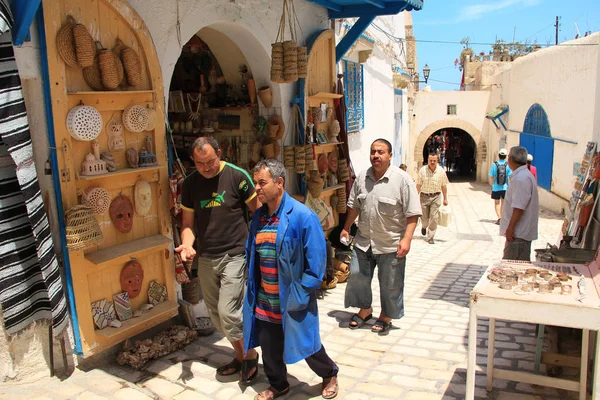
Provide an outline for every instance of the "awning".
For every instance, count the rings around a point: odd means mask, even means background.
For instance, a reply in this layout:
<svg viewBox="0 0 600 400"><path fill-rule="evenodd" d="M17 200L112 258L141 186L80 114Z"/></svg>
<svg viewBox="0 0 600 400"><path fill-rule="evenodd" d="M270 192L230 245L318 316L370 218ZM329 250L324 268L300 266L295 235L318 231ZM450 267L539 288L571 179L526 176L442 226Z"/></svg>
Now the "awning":
<svg viewBox="0 0 600 400"><path fill-rule="evenodd" d="M36 13L40 6L42 0L14 0L12 3L12 11L15 22L12 31L13 44L16 46L21 46L25 40L29 35L29 29Z"/></svg>
<svg viewBox="0 0 600 400"><path fill-rule="evenodd" d="M501 118L502 115L506 114L509 110L509 106L504 104L501 104L487 113L486 118L491 120L497 128L499 128L498 124L495 122L498 120L504 129L504 130L508 130L507 129Z"/></svg>
<svg viewBox="0 0 600 400"><path fill-rule="evenodd" d="M422 9L424 0L306 0L328 9L328 15L330 19L358 18L350 30L336 46L336 62L339 62L342 58L366 29L373 22L377 16L386 15L395 15L403 11L417 11Z"/></svg>

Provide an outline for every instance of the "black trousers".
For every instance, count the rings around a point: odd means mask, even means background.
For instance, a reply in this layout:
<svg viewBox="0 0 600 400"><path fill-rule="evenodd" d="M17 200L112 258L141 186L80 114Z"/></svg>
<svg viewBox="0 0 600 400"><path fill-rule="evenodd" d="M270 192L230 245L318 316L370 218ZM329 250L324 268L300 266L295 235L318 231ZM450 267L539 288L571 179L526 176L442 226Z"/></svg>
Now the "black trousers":
<svg viewBox="0 0 600 400"><path fill-rule="evenodd" d="M271 323L256 319L259 332L259 343L262 349L263 365L265 373L271 386L278 391L286 389L289 385L287 378L287 369L283 359L284 343L284 338L282 325ZM319 376L323 378L327 378L337 376L339 368L327 354L322 345L319 351L305 359L309 367Z"/></svg>

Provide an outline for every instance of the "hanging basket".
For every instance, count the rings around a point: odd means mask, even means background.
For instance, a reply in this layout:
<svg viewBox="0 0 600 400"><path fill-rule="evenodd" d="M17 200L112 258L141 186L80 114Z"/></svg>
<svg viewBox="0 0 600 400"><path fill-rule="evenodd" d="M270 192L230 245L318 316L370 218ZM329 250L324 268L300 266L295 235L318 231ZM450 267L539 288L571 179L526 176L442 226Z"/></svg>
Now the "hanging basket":
<svg viewBox="0 0 600 400"><path fill-rule="evenodd" d="M280 148L279 144L275 141L264 144L262 147L262 152L263 156L267 159L273 159L277 158L280 152Z"/></svg>
<svg viewBox="0 0 600 400"><path fill-rule="evenodd" d="M268 86L264 86L266 87L261 87L258 92L258 96L261 101L266 108L268 108L272 107L272 95L271 88Z"/></svg>
<svg viewBox="0 0 600 400"><path fill-rule="evenodd" d="M116 41L116 46L120 52L120 57L123 64L125 75L126 81L129 86L139 86L142 82L142 64L139 56L136 51L132 48L125 45L118 37Z"/></svg>
<svg viewBox="0 0 600 400"><path fill-rule="evenodd" d="M147 129L148 122L149 118L147 110L145 107L138 105L129 105L123 112L122 118L124 127L129 131L134 133L141 132Z"/></svg>
<svg viewBox="0 0 600 400"><path fill-rule="evenodd" d="M278 116L274 115L269 118L267 122L267 136L272 140L279 140L283 137L285 130L285 125L282 119Z"/></svg>
<svg viewBox="0 0 600 400"><path fill-rule="evenodd" d="M337 212L341 214L346 213L347 201L346 195L346 191L345 186L341 188L336 190L336 195L338 200L336 205L335 205ZM333 203L332 206L334 206Z"/></svg>
<svg viewBox="0 0 600 400"><path fill-rule="evenodd" d="M297 60L298 78L306 78L308 73L308 62L307 47L305 46L298 46L297 49Z"/></svg>
<svg viewBox="0 0 600 400"><path fill-rule="evenodd" d="M296 82L298 79L297 51L297 43L293 40L283 42L283 49L284 53L283 64L283 68L284 82L289 83Z"/></svg>
<svg viewBox="0 0 600 400"><path fill-rule="evenodd" d="M79 67L75 46L73 29L76 24L75 19L71 15L67 15L67 20L58 31L56 35L56 43L57 51L62 60L70 67Z"/></svg>
<svg viewBox="0 0 600 400"><path fill-rule="evenodd" d="M82 196L82 204L87 206L91 208L94 214L102 215L108 210L111 201L109 192L105 189L100 187L88 187L84 192Z"/></svg>
<svg viewBox="0 0 600 400"><path fill-rule="evenodd" d="M348 165L346 159L341 158L339 159L338 160L338 168L339 180L342 182L347 182L350 178Z"/></svg>
<svg viewBox="0 0 600 400"><path fill-rule="evenodd" d="M298 173L303 173L306 171L306 167L305 150L304 145L297 145L299 146L294 146L294 163L293 167L295 172Z"/></svg>
<svg viewBox="0 0 600 400"><path fill-rule="evenodd" d="M319 198L321 194L323 188L323 184L324 184L323 180L319 175L318 173L311 173L310 179L309 179L307 183L307 187L310 193L313 198Z"/></svg>
<svg viewBox="0 0 600 400"><path fill-rule="evenodd" d="M283 43L277 42L272 44L272 49L271 56L271 60L272 58L270 76L271 74L271 81L277 83L284 83L284 79L283 72L284 68L283 59Z"/></svg>
<svg viewBox="0 0 600 400"><path fill-rule="evenodd" d="M90 207L83 205L76 205L65 212L66 226L66 234L67 248L71 250L82 250L89 247L99 245L103 240L103 236L99 224L93 215Z"/></svg>
<svg viewBox="0 0 600 400"><path fill-rule="evenodd" d="M294 169L295 167L295 146L283 146L283 159L284 167L287 169ZM302 157L304 155L303 151L302 153Z"/></svg>
<svg viewBox="0 0 600 400"><path fill-rule="evenodd" d="M90 141L96 139L99 135L103 126L102 116L98 110L90 106L80 105L72 108L68 113L66 123L69 134L75 139L85 141Z"/></svg>
<svg viewBox="0 0 600 400"><path fill-rule="evenodd" d="M92 37L85 26L86 25L80 24L76 24L73 28L73 34L74 38L75 48L77 59L79 66L83 68L92 66L96 53L96 48L95 43Z"/></svg>
<svg viewBox="0 0 600 400"><path fill-rule="evenodd" d="M83 76L86 82L92 89L97 91L101 91L105 90L105 89L102 83L101 70L100 72L99 61L98 56L102 48L100 42L96 41L96 56L92 65L88 67L83 68Z"/></svg>
<svg viewBox="0 0 600 400"><path fill-rule="evenodd" d="M104 87L108 90L114 90L118 88L120 83L116 57L112 51L107 49L102 49L99 53L98 58L99 66Z"/></svg>

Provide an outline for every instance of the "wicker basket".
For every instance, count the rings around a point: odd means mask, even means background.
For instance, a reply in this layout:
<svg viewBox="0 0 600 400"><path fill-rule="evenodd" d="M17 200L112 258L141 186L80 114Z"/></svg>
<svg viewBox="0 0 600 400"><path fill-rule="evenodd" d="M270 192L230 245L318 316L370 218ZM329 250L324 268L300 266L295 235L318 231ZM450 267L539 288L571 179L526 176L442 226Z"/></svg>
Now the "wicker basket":
<svg viewBox="0 0 600 400"><path fill-rule="evenodd" d="M76 24L75 19L71 15L67 15L67 20L58 31L56 37L56 41L57 51L62 60L70 67L79 67L77 56L75 49L75 44L73 32L73 29Z"/></svg>
<svg viewBox="0 0 600 400"><path fill-rule="evenodd" d="M271 58L272 58L270 75L271 73L271 81L278 83L285 83L283 74L284 66L283 47L283 43L277 42L272 44L272 49Z"/></svg>
<svg viewBox="0 0 600 400"><path fill-rule="evenodd" d="M319 198L321 194L323 188L323 184L324 184L323 180L319 175L318 173L312 173L310 178L307 183L307 187L310 193L313 198Z"/></svg>
<svg viewBox="0 0 600 400"><path fill-rule="evenodd" d="M296 82L298 79L297 51L297 45L295 41L284 41L283 44L284 53L283 62L283 68L284 82L289 83Z"/></svg>
<svg viewBox="0 0 600 400"><path fill-rule="evenodd" d="M109 90L114 90L119 87L119 83L118 69L116 63L116 57L112 51L107 49L104 49L99 52L98 58L99 66L104 87Z"/></svg>
<svg viewBox="0 0 600 400"><path fill-rule="evenodd" d="M347 202L346 195L346 191L345 187L339 188L341 189L336 190L336 195L338 199L337 204L335 205L337 212L341 214L346 213ZM332 206L334 206L333 203Z"/></svg>
<svg viewBox="0 0 600 400"><path fill-rule="evenodd" d="M342 182L347 182L350 178L348 166L347 161L346 159L342 158L338 159L338 170L339 180Z"/></svg>
<svg viewBox="0 0 600 400"><path fill-rule="evenodd" d="M282 138L285 131L285 125L281 117L274 115L269 118L266 125L267 135L271 140L279 140Z"/></svg>
<svg viewBox="0 0 600 400"><path fill-rule="evenodd" d="M103 243L103 236L99 224L93 215L90 207L83 205L76 205L65 212L66 224L66 235L67 247L71 250L80 250Z"/></svg>
<svg viewBox="0 0 600 400"><path fill-rule="evenodd" d="M283 146L283 159L284 167L287 169L294 169L295 167L295 146ZM302 158L304 155L303 150L302 152Z"/></svg>
<svg viewBox="0 0 600 400"><path fill-rule="evenodd" d="M298 78L306 78L307 76L308 66L308 62L307 47L305 46L298 46L297 49L297 62L298 74Z"/></svg>
<svg viewBox="0 0 600 400"><path fill-rule="evenodd" d="M127 46L126 45L121 54L122 56L121 58L125 72L127 84L134 87L139 86L142 82L142 66L140 58L135 50Z"/></svg>
<svg viewBox="0 0 600 400"><path fill-rule="evenodd" d="M294 163L293 167L295 172L298 173L303 173L306 171L305 150L304 145L300 145L298 146L294 146Z"/></svg>
<svg viewBox="0 0 600 400"><path fill-rule="evenodd" d="M97 57L92 65L93 66L83 68L83 76L86 82L92 89L97 91L101 91L105 90L104 85L103 87L101 73L99 66L98 59Z"/></svg>
<svg viewBox="0 0 600 400"><path fill-rule="evenodd" d="M310 110L313 120L314 123L316 124L320 122L321 122L322 115L322 111L320 107L311 107Z"/></svg>
<svg viewBox="0 0 600 400"><path fill-rule="evenodd" d="M86 25L80 24L76 24L73 28L73 32L75 47L77 58L78 63L82 68L89 67L93 65L96 54L96 48L95 43L92 37L85 26Z"/></svg>

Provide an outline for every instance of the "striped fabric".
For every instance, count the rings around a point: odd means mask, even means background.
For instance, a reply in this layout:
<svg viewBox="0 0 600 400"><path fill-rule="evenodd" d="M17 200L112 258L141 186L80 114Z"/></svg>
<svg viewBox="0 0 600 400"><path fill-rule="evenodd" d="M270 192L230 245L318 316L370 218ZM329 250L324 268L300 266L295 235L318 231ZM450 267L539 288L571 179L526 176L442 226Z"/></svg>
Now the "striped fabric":
<svg viewBox="0 0 600 400"><path fill-rule="evenodd" d="M0 167L0 303L6 331L9 335L15 334L34 322L40 320L52 321L55 336L59 335L68 322L68 316L58 264L54 251L54 247L34 164L31 140L26 110L21 89L21 84L14 56L10 34L5 32L12 22L12 17L7 13L8 7L5 0L0 1L0 158L12 161L10 166Z"/></svg>
<svg viewBox="0 0 600 400"><path fill-rule="evenodd" d="M261 217L256 237L256 247L260 262L261 283L259 289L255 312L258 319L273 323L282 324L282 318L280 308L277 262L276 247L276 236L279 223L279 219L277 215L270 217L263 215Z"/></svg>

